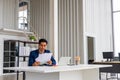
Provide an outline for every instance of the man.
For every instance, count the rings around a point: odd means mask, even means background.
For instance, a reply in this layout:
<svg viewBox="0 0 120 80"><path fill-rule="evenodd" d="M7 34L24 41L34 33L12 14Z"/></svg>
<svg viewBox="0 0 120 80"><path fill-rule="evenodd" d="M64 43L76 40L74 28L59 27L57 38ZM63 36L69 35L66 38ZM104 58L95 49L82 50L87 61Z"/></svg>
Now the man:
<svg viewBox="0 0 120 80"><path fill-rule="evenodd" d="M48 50L46 50L46 48L48 43L46 39L41 39L40 38L39 43L38 49L30 52L29 61L28 66L38 66L42 64L43 65L48 65L46 66L52 65L56 65L56 62L53 56L52 55L51 60L47 61L47 63L45 64L40 63L42 62L36 61L36 59L39 55L40 54L48 53L49 55L50 51Z"/></svg>

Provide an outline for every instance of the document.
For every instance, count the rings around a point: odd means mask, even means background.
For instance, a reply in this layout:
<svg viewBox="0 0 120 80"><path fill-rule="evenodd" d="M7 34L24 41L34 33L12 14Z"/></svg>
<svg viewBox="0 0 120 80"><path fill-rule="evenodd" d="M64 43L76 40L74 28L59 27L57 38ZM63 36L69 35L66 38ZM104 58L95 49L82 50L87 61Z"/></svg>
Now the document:
<svg viewBox="0 0 120 80"><path fill-rule="evenodd" d="M53 53L45 53L43 54L39 54L39 55L36 59L37 62L40 62L40 64L46 64L47 62L47 61L51 60L52 54Z"/></svg>

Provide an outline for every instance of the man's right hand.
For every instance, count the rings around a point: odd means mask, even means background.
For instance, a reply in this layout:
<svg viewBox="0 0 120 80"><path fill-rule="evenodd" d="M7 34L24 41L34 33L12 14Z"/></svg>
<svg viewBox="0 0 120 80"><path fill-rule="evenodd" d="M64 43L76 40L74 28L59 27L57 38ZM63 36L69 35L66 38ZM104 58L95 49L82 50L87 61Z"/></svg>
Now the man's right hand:
<svg viewBox="0 0 120 80"><path fill-rule="evenodd" d="M40 64L40 62L35 62L31 65L34 66L39 66Z"/></svg>

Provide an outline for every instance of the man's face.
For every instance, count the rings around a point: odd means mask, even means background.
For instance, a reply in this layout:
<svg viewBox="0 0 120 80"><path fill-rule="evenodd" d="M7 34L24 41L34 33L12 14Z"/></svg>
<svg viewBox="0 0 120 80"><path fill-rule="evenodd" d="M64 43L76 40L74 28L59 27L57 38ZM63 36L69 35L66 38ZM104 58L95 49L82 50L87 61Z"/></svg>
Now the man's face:
<svg viewBox="0 0 120 80"><path fill-rule="evenodd" d="M40 51L44 51L46 49L47 43L45 42L41 42L39 45L39 47Z"/></svg>

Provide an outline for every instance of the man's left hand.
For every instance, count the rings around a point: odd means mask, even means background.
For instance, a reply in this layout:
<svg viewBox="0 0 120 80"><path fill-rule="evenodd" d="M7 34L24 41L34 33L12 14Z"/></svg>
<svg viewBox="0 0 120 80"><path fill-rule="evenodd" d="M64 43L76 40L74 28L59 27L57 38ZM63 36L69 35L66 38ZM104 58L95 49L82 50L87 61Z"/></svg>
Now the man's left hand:
<svg viewBox="0 0 120 80"><path fill-rule="evenodd" d="M47 61L47 64L52 65L52 61L50 60L51 61Z"/></svg>

